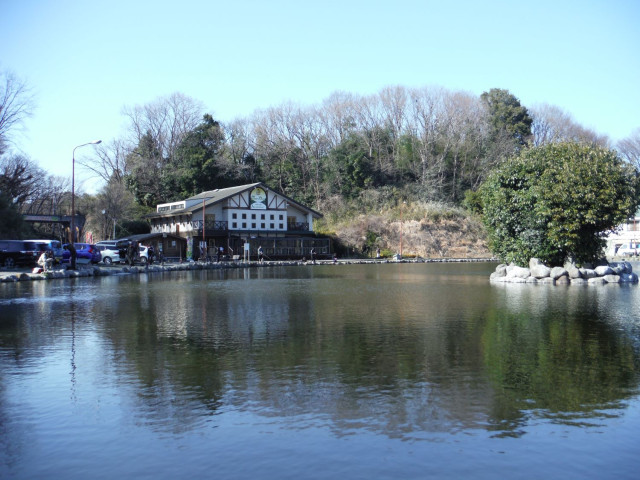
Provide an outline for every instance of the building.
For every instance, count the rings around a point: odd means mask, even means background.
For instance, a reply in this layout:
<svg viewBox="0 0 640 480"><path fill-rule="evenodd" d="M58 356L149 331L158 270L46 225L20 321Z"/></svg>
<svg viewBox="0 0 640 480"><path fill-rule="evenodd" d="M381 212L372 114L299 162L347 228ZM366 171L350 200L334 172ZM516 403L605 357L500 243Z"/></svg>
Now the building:
<svg viewBox="0 0 640 480"><path fill-rule="evenodd" d="M620 225L615 231L607 236L606 256L615 256L620 248L624 246L635 248L640 244L640 210L638 210L633 217L630 217L625 224Z"/></svg>
<svg viewBox="0 0 640 480"><path fill-rule="evenodd" d="M319 257L331 255L330 239L318 237L314 231L314 220L321 218L321 214L271 189L262 183L253 183L234 187L207 191L181 201L157 205L156 212L147 216L151 225L151 234L175 235L186 239L185 259L215 258L221 246L227 257L246 258L256 258L258 246L262 246L265 257L274 259L295 258L309 258L313 248Z"/></svg>

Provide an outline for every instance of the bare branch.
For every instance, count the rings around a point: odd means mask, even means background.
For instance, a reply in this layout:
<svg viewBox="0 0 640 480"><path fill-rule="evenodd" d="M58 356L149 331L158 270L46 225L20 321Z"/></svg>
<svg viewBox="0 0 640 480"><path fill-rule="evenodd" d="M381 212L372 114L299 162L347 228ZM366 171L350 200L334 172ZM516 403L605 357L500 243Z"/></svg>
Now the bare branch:
<svg viewBox="0 0 640 480"><path fill-rule="evenodd" d="M32 114L34 107L34 99L33 95L25 82L16 77L12 72L0 72L0 155L4 152L10 142L10 131L22 127L24 120Z"/></svg>

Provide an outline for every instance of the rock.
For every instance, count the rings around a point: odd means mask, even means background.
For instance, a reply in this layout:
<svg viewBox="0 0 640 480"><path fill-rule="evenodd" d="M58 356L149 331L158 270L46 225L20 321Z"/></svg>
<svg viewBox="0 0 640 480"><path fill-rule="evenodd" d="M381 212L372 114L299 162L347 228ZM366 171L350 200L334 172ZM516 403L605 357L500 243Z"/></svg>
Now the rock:
<svg viewBox="0 0 640 480"><path fill-rule="evenodd" d="M620 275L610 274L609 275L605 275L603 276L604 280L608 283L620 283Z"/></svg>
<svg viewBox="0 0 640 480"><path fill-rule="evenodd" d="M505 265L499 265L496 269L491 275L493 276L500 277L505 277L507 274L507 266Z"/></svg>
<svg viewBox="0 0 640 480"><path fill-rule="evenodd" d="M529 268L532 269L537 266L543 265L543 264L539 259L535 258L531 258L529 262Z"/></svg>
<svg viewBox="0 0 640 480"><path fill-rule="evenodd" d="M571 285L585 285L587 284L587 280L582 278L572 278L570 282Z"/></svg>
<svg viewBox="0 0 640 480"><path fill-rule="evenodd" d="M623 273L625 273L625 268L626 268L624 264L612 264L610 265L609 265L614 274L619 275Z"/></svg>
<svg viewBox="0 0 640 480"><path fill-rule="evenodd" d="M570 279L577 279L582 278L581 276L580 269L578 268L574 265L568 265L568 266L564 268L567 270L568 275Z"/></svg>
<svg viewBox="0 0 640 480"><path fill-rule="evenodd" d="M564 276L568 276L568 274L567 270L562 267L553 267L550 273L550 277L556 280L561 277Z"/></svg>
<svg viewBox="0 0 640 480"><path fill-rule="evenodd" d="M580 268L580 273L582 278L589 279L597 277L597 276L596 272L592 269L584 268Z"/></svg>
<svg viewBox="0 0 640 480"><path fill-rule="evenodd" d="M562 284L566 285L570 284L571 281L567 275L562 275L555 280L555 284L558 285L562 285Z"/></svg>
<svg viewBox="0 0 640 480"><path fill-rule="evenodd" d="M518 277L505 277L509 283L526 283L527 281L527 279L526 278Z"/></svg>
<svg viewBox="0 0 640 480"><path fill-rule="evenodd" d="M553 278L549 277L545 277L538 280L538 283L543 284L549 284L553 285L555 284L555 280Z"/></svg>
<svg viewBox="0 0 640 480"><path fill-rule="evenodd" d="M513 277L518 278L525 279L531 275L530 270L527 268L515 266L511 267L508 267L507 272L507 277Z"/></svg>
<svg viewBox="0 0 640 480"><path fill-rule="evenodd" d="M587 279L588 284L590 285L605 284L606 282L604 279L604 277L599 277L595 276L597 277L592 277Z"/></svg>
<svg viewBox="0 0 640 480"><path fill-rule="evenodd" d="M612 269L607 265L608 266L598 266L595 268L595 272L597 276L601 277L613 274L614 273Z"/></svg>
<svg viewBox="0 0 640 480"><path fill-rule="evenodd" d="M638 278L637 274L633 273L623 273L619 276L620 278L620 282L623 283L636 283L638 282Z"/></svg>
<svg viewBox="0 0 640 480"><path fill-rule="evenodd" d="M535 284L538 283L538 279L533 276L530 276L526 278L525 281L527 283Z"/></svg>
<svg viewBox="0 0 640 480"><path fill-rule="evenodd" d="M530 272L531 276L539 279L540 278L549 277L551 272L551 268L541 264L536 264L538 265L530 266Z"/></svg>

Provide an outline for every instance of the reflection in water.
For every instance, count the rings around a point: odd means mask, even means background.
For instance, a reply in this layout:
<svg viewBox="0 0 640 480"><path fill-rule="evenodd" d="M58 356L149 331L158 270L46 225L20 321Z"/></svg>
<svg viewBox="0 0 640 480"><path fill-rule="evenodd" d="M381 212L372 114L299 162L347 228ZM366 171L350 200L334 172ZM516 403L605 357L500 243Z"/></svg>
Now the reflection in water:
<svg viewBox="0 0 640 480"><path fill-rule="evenodd" d="M278 429L300 432L328 429L335 438L343 439L368 434L389 439L443 441L441 435L476 435L484 430L490 436L520 438L544 424L604 428L637 397L640 328L637 286L562 287L488 283L487 276L494 266L481 264L431 265L320 266L312 268L273 268L175 273L123 278L107 277L71 285L52 282L10 286L1 292L0 357L4 385L0 417L11 440L28 437L22 421L7 421L16 411L18 394L33 375L44 393L32 393L31 403L52 402L64 413L69 401L58 397L58 366L71 361L72 404L77 418L93 417L93 424L117 422L115 430L131 433L131 425L159 435L210 435L210 431L251 415L257 429L276 423ZM44 424L56 414L36 414L36 422ZM13 459L27 454L23 451L10 454Z"/></svg>
<svg viewBox="0 0 640 480"><path fill-rule="evenodd" d="M596 288L527 289L514 285L518 288L499 289L500 296L488 318L483 337L486 364L492 378L498 387L493 407L496 424L501 430L514 431L538 416L560 423L582 425L601 424L601 420L610 418L614 410L624 405L624 401L637 392L638 373L637 354L633 338L619 334L610 318L616 309L616 300L629 292L629 286Z"/></svg>

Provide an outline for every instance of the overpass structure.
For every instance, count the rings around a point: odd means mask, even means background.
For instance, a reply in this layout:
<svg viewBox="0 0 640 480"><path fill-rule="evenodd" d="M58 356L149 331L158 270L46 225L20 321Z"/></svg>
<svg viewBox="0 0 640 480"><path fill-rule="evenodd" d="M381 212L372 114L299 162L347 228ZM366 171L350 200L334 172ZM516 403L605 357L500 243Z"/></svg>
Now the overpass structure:
<svg viewBox="0 0 640 480"><path fill-rule="evenodd" d="M54 223L62 225L65 229L69 229L70 227L72 216L70 215L39 215L25 214L23 217L24 221L34 223ZM74 222L75 226L78 233L82 232L83 230L86 219L84 215L75 215ZM80 238L80 235L76 235L76 238Z"/></svg>

